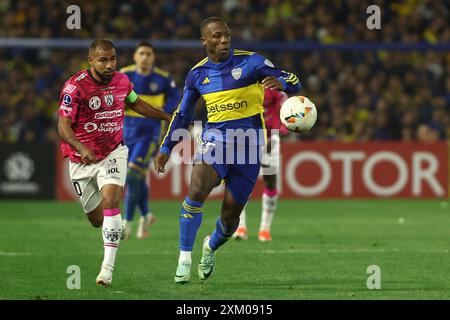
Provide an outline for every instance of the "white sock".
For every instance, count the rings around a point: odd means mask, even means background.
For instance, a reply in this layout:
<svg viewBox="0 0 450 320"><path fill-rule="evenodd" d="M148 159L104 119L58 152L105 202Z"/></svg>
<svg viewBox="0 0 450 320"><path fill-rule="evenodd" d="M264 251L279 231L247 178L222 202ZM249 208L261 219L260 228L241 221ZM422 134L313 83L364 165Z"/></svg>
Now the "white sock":
<svg viewBox="0 0 450 320"><path fill-rule="evenodd" d="M246 228L246 204L242 211L240 216L239 227L243 227Z"/></svg>
<svg viewBox="0 0 450 320"><path fill-rule="evenodd" d="M262 230L266 230L270 231L271 226L273 218L277 205L278 195L270 196L265 193L263 193L262 200L262 214L261 218L260 231Z"/></svg>
<svg viewBox="0 0 450 320"><path fill-rule="evenodd" d="M192 263L191 252L192 251L180 251L179 259L178 262L179 264L183 262L186 263L190 264Z"/></svg>
<svg viewBox="0 0 450 320"><path fill-rule="evenodd" d="M104 244L104 259L102 265L103 268L113 269L114 267L117 250L119 246L121 234L122 234L122 219L119 211L119 213L114 215L105 215L102 229L102 233ZM116 209L108 209L112 211Z"/></svg>

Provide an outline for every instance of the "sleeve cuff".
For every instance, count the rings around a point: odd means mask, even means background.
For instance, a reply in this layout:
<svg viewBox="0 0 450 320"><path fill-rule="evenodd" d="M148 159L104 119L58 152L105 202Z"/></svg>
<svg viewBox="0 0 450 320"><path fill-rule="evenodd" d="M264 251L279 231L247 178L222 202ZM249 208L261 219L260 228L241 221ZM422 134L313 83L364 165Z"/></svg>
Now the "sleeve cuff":
<svg viewBox="0 0 450 320"><path fill-rule="evenodd" d="M281 77L277 77L277 79L281 82L282 86L282 88L281 90L283 90L283 92L286 88L286 83L285 79L284 79Z"/></svg>

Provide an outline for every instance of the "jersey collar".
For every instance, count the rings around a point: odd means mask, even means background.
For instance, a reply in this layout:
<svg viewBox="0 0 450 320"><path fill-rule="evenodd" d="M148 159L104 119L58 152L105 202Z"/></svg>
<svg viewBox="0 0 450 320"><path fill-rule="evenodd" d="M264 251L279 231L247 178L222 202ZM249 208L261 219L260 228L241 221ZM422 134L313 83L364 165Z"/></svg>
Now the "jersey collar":
<svg viewBox="0 0 450 320"><path fill-rule="evenodd" d="M230 53L228 58L224 61L217 63L215 63L208 59L207 63L205 65L212 68L216 69L220 69L224 66L228 64L233 59L234 53L234 49L230 48Z"/></svg>

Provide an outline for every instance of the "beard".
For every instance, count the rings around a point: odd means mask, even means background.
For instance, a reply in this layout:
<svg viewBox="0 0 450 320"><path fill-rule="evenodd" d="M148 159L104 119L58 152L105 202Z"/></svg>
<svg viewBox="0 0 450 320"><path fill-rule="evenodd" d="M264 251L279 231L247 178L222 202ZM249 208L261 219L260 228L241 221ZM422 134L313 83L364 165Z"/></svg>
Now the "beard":
<svg viewBox="0 0 450 320"><path fill-rule="evenodd" d="M94 66L94 71L97 75L102 81L103 82L109 82L112 78L114 74L114 72L112 72L109 76L106 72L106 70L104 73L98 72L95 68Z"/></svg>

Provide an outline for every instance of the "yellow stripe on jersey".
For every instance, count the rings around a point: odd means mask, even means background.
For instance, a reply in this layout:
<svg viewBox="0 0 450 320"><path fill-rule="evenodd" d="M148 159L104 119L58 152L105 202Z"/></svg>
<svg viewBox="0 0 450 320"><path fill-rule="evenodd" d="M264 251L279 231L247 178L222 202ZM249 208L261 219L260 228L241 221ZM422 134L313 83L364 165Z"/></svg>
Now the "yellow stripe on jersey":
<svg viewBox="0 0 450 320"><path fill-rule="evenodd" d="M169 72L168 72L157 67L154 67L153 72L162 76L166 78L169 76Z"/></svg>
<svg viewBox="0 0 450 320"><path fill-rule="evenodd" d="M124 73L127 72L136 71L136 65L131 65L124 67L120 69L120 72Z"/></svg>
<svg viewBox="0 0 450 320"><path fill-rule="evenodd" d="M163 92L162 94L156 95L139 95L139 98L158 109L163 109L165 101L165 97ZM141 115L129 108L126 108L125 113L126 116L139 117L143 117L145 116Z"/></svg>
<svg viewBox="0 0 450 320"><path fill-rule="evenodd" d="M256 52L252 52L244 50L235 49L234 51L234 55L252 55Z"/></svg>
<svg viewBox="0 0 450 320"><path fill-rule="evenodd" d="M284 80L288 83L289 83L289 82L293 84L295 84L299 82L299 80L295 74L291 74L291 76L287 79Z"/></svg>
<svg viewBox="0 0 450 320"><path fill-rule="evenodd" d="M169 123L166 133L163 138L161 142L160 146L163 146L165 141L167 138L170 131L171 127L176 115L180 110L180 106L182 102L183 101L181 101L176 110L173 112L172 117Z"/></svg>
<svg viewBox="0 0 450 320"><path fill-rule="evenodd" d="M267 146L267 129L265 123L264 116L263 112L261 113L260 114L262 124L264 139L264 146Z"/></svg>
<svg viewBox="0 0 450 320"><path fill-rule="evenodd" d="M256 83L248 86L230 90L220 91L204 94L202 96L206 103L208 122L219 122L244 118L252 116L264 112L263 106L264 90L260 83Z"/></svg>
<svg viewBox="0 0 450 320"><path fill-rule="evenodd" d="M190 69L192 70L198 67L203 65L204 64L208 61L208 57L205 58L199 62L193 67Z"/></svg>

